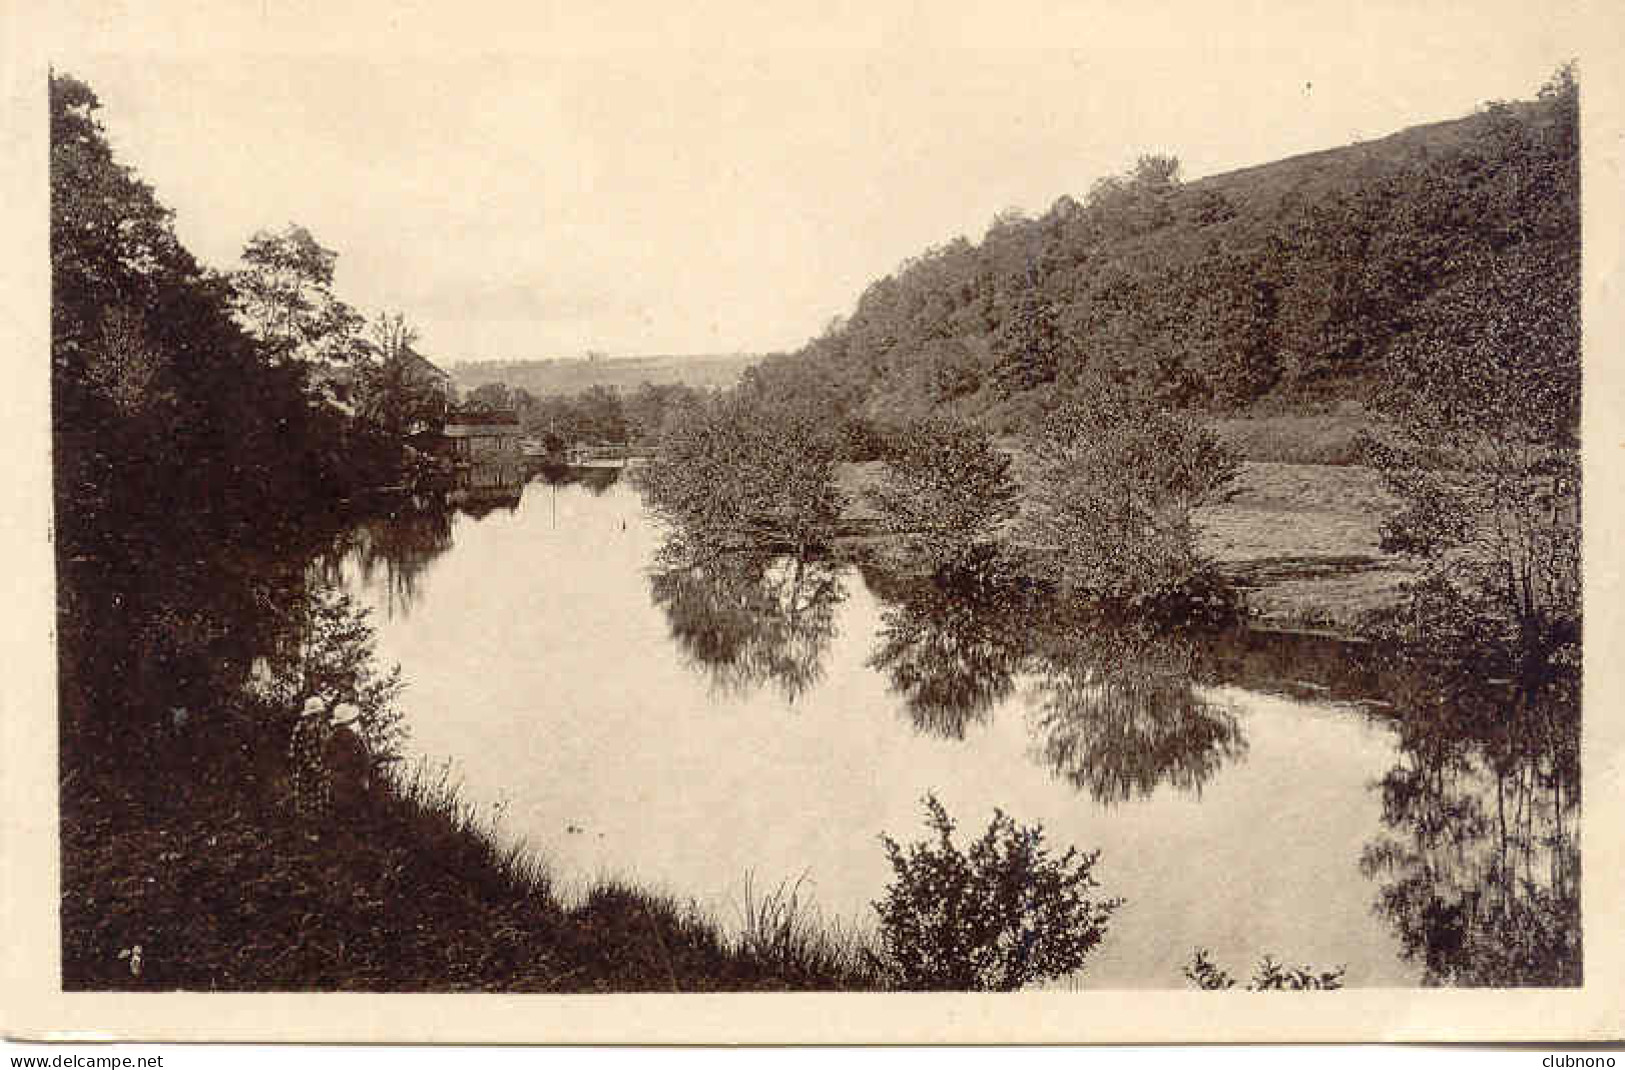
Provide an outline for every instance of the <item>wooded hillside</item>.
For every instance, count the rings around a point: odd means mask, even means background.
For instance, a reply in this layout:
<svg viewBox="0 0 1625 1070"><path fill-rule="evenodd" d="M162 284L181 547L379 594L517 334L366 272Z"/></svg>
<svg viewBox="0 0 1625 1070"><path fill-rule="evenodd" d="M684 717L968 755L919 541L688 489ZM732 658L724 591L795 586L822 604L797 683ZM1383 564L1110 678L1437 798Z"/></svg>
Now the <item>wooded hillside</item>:
<svg viewBox="0 0 1625 1070"><path fill-rule="evenodd" d="M1413 375L1419 353L1473 344L1462 309L1497 304L1513 290L1551 316L1579 323L1578 92L1572 69L1564 68L1529 102L1489 104L1466 118L1406 130L1385 138L1185 183L1172 156L1144 156L1129 174L1101 179L1080 199L1064 195L1037 219L1010 212L998 216L978 244L962 238L923 253L865 290L852 313L795 353L771 358L753 374L816 387L884 424L934 412L984 421L1000 431L1027 428L1059 401L1106 379L1167 406L1216 413L1325 411L1338 402L1366 402Z"/></svg>

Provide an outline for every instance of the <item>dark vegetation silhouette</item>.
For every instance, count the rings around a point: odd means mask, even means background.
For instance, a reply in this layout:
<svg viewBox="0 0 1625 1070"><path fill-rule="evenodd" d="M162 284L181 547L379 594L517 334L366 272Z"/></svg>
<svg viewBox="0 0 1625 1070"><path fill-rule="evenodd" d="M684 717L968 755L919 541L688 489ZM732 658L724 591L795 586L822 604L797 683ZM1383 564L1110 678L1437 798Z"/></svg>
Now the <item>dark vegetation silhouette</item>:
<svg viewBox="0 0 1625 1070"><path fill-rule="evenodd" d="M399 313L379 319L372 337L331 289L336 255L297 225L253 236L237 276L205 270L181 247L153 190L114 158L98 119L96 94L72 76L54 73L50 83L54 534L57 549L63 984L68 989L623 990L645 988L873 987L868 968L802 940L803 959L774 958L678 902L609 883L593 889L579 907L562 906L538 861L471 806L444 771L398 765L400 676L378 668L368 619L329 586L340 541L396 572L391 587L409 604L416 577L449 540L444 508L401 504L392 518L355 513L365 489L399 483L412 465L411 430L436 418L415 380L398 374L413 333Z"/></svg>
<svg viewBox="0 0 1625 1070"><path fill-rule="evenodd" d="M1121 899L1093 897L1098 884L1092 875L1099 853L1080 854L1074 847L1052 857L1040 826L1023 826L998 811L984 833L963 850L953 841L954 823L934 794L923 799L931 840L903 846L884 834L881 839L895 876L882 899L873 904L880 917L880 941L884 954L876 963L894 987L907 990L1012 991L1034 982L1062 977L1079 970L1103 938L1111 915L1124 903Z"/></svg>

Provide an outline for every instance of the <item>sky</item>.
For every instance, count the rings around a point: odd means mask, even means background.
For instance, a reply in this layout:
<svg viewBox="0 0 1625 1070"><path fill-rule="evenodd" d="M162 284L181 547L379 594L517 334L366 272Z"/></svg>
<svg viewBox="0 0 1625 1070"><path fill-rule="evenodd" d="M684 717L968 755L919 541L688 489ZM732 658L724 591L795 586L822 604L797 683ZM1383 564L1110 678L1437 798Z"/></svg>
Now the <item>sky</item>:
<svg viewBox="0 0 1625 1070"><path fill-rule="evenodd" d="M366 313L399 308L421 331L423 351L439 361L576 357L591 349L618 355L793 350L851 308L864 288L909 257L961 235L978 240L995 214L1012 206L1035 214L1151 151L1179 156L1186 179L1388 134L1409 125L1463 115L1489 99L1529 98L1560 63L1585 51L1583 21L1572 4L1442 3L964 3L692 4L414 3L324 5L264 0L160 3L111 0L62 14L51 28L51 63L94 87L115 149L175 212L178 235L208 265L231 268L251 233L297 221L339 254L336 292Z"/></svg>

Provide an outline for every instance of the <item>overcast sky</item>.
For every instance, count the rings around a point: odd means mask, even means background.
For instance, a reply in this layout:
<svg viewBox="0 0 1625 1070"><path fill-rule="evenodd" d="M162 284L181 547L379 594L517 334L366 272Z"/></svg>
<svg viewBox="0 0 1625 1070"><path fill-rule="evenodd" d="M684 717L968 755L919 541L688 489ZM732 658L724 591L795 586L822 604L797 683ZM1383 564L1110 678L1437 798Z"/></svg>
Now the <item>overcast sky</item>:
<svg viewBox="0 0 1625 1070"><path fill-rule="evenodd" d="M675 5L414 3L325 5L253 0L247 3L112 4L58 27L53 61L97 90L115 147L174 210L180 238L208 264L230 267L253 230L298 221L339 254L338 293L367 312L398 307L422 329L423 349L438 360L577 356L590 347L618 354L762 351L797 347L903 259L962 234L978 240L996 211L1012 206L1036 213L1151 151L1177 154L1187 179L1387 133L1411 124L1462 115L1487 99L1529 97L1562 61L1583 51L1579 24L1566 3L1348 3L919 4Z"/></svg>

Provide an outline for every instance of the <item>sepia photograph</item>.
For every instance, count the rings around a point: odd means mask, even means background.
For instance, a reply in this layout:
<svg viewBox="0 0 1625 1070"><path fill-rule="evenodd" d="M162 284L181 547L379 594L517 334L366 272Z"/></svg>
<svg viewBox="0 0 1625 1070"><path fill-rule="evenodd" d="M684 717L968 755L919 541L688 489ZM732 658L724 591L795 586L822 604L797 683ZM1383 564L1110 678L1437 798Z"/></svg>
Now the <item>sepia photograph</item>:
<svg viewBox="0 0 1625 1070"><path fill-rule="evenodd" d="M1618 1030L1618 932L1619 818L1613 702L1593 687L1582 419L1598 415L1596 321L1582 316L1595 196L1618 203L1617 142L1602 186L1590 185L1591 82L1619 59L1582 5L842 5L820 14L734 4L500 7L505 17L382 2L337 9L261 1L61 13L5 87L37 129L44 348L34 357L44 518L40 751L50 977L30 976L60 1001L139 994L660 996L695 1033L624 1033L726 1040L774 1001L684 1003L703 994L894 994L1016 993L1050 1010L1035 1032L1014 1003L974 1003L976 1037L1090 1039L1065 1008L1183 1006L1183 1038L1220 1040L1231 1010L1277 1040L1309 1039L1307 1021L1379 994L1403 1032L1475 1037L1473 1021L1420 1001L1437 989L1499 994L1506 1030ZM1383 1040L1351 1013L1334 1034ZM431 1036L398 1009L393 1039Z"/></svg>

